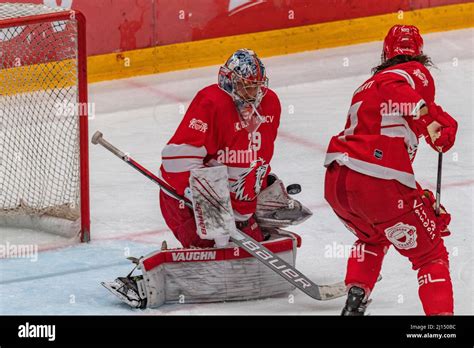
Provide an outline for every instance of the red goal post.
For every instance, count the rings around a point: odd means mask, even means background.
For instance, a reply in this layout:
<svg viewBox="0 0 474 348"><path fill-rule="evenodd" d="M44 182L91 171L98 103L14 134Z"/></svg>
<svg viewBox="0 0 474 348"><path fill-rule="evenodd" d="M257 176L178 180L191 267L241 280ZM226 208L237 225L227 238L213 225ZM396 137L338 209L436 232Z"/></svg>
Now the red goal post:
<svg viewBox="0 0 474 348"><path fill-rule="evenodd" d="M86 37L86 21L84 15L77 11L30 4L0 3L0 138L0 225L33 229L73 237L79 236L81 241L90 241L89 173L88 154L88 103Z"/></svg>

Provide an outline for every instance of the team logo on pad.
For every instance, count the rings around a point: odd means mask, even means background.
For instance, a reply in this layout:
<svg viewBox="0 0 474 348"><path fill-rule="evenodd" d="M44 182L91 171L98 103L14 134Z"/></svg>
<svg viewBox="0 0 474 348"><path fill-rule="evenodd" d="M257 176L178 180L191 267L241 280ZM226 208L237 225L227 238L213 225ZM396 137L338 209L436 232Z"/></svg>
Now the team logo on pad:
<svg viewBox="0 0 474 348"><path fill-rule="evenodd" d="M417 247L417 237L416 228L413 226L399 222L395 225L386 229L384 231L388 240L396 247L399 249L411 249Z"/></svg>

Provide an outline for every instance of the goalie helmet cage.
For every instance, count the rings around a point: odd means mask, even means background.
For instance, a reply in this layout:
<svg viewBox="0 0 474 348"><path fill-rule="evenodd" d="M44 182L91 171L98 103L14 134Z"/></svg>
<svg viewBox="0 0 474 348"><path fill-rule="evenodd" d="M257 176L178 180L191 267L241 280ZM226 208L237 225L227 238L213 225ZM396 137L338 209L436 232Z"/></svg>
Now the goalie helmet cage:
<svg viewBox="0 0 474 348"><path fill-rule="evenodd" d="M1 3L0 8L0 226L38 230L68 237L80 236L81 241L89 241L90 235L88 144L88 118L87 67L85 18L79 11L22 3Z"/></svg>

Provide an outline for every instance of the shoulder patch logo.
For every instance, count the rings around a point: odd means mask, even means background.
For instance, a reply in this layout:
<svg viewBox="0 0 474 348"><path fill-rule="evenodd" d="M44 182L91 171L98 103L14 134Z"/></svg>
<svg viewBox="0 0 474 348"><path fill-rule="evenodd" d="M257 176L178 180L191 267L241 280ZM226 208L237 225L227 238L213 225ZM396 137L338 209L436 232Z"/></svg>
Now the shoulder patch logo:
<svg viewBox="0 0 474 348"><path fill-rule="evenodd" d="M189 127L189 128L194 129L198 131L200 131L204 133L206 132L208 128L208 124L204 122L201 120L193 118L190 122Z"/></svg>
<svg viewBox="0 0 474 348"><path fill-rule="evenodd" d="M417 245L417 232L415 227L410 225L399 222L395 225L384 230L385 234L387 238L396 248L405 250L415 248Z"/></svg>
<svg viewBox="0 0 474 348"><path fill-rule="evenodd" d="M426 76L423 72L420 71L420 69L415 69L413 72L413 74L421 80L424 87L427 87L429 84L429 82Z"/></svg>

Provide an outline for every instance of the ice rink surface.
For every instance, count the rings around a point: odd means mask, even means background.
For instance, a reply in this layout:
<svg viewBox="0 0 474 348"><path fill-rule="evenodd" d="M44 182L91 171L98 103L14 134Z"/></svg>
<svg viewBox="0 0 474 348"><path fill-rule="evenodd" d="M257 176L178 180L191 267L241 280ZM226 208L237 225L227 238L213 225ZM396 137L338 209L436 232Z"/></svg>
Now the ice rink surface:
<svg viewBox="0 0 474 348"><path fill-rule="evenodd" d="M158 208L158 190L156 186L102 148L90 146L92 243L67 246L59 239L33 238L34 233L23 234L23 242L42 242L37 260L25 259L0 259L0 314L243 314L269 314L338 315L344 303L344 298L326 302L317 302L295 289L292 297L281 297L255 301L194 305L167 305L155 310L133 310L121 303L101 286L99 282L126 275L132 267L124 257L144 255L160 247L162 241L167 239L169 247L180 246L166 227ZM341 281L345 275L346 255L335 253L340 247L351 245L355 239L338 220L324 200L323 193L325 148L331 136L342 130L353 91L368 78L372 67L378 64L382 43L375 42L264 59L270 80L270 87L276 91L282 101L282 118L272 168L287 184L298 182L304 188L298 198L314 211L314 217L293 229L302 236L303 244L298 252L297 267L318 284ZM431 56L436 66L432 71L437 87L437 102L459 121L459 128L456 145L444 158L442 201L452 215L451 229L452 235L445 240L450 255L456 314L473 314L474 294L472 281L473 263L474 168L473 131L474 29L425 35L425 53ZM90 101L95 103L95 118L90 121L90 134L100 129L108 140L152 171L158 172L161 150L173 133L191 99L202 88L217 81L218 66L93 84L90 88ZM418 296L416 272L411 270L411 264L392 248L386 257L382 270L384 278L374 289L368 312L375 315L406 314L423 315ZM435 190L438 155L422 140L415 163L416 178L422 185Z"/></svg>

